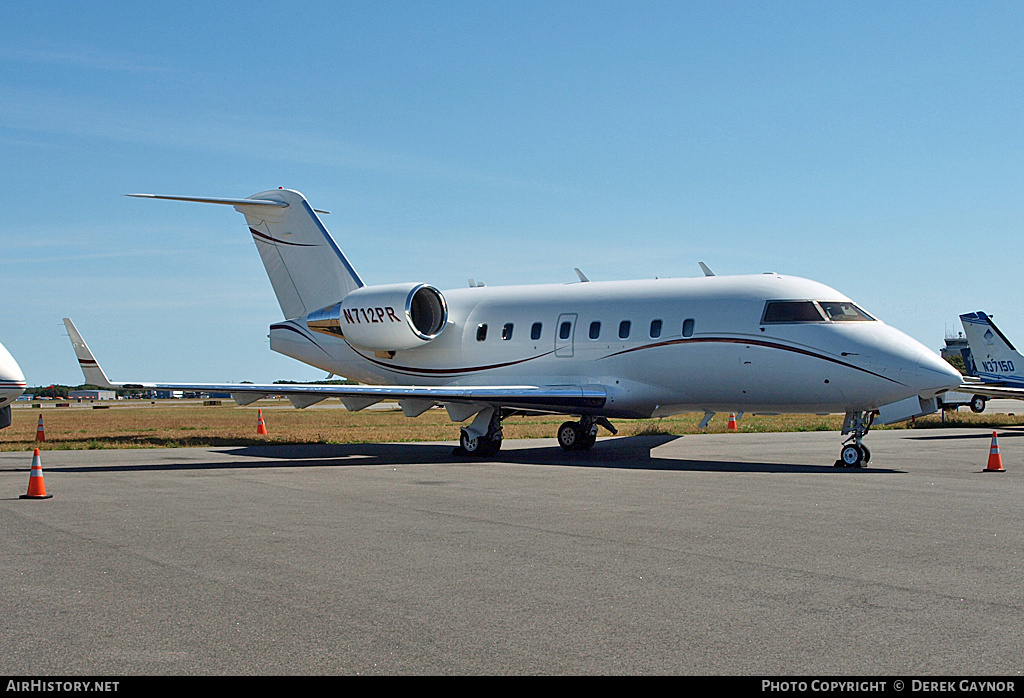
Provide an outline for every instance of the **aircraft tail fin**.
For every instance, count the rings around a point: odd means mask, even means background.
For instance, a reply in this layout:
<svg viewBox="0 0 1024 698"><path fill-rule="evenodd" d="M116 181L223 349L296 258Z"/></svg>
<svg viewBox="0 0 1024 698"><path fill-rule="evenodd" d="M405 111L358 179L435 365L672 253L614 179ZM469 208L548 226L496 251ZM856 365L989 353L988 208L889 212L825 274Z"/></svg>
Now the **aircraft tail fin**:
<svg viewBox="0 0 1024 698"><path fill-rule="evenodd" d="M999 381L1024 381L1024 357L1015 348L986 313L980 311L960 315L977 375L986 382Z"/></svg>
<svg viewBox="0 0 1024 698"><path fill-rule="evenodd" d="M67 330L87 384L92 384L104 389L115 389L120 387L110 382L70 318L62 318Z"/></svg>
<svg viewBox="0 0 1024 698"><path fill-rule="evenodd" d="M293 319L340 301L350 292L364 285L362 281L319 218L301 193L286 188L259 193L245 199L169 196L146 194L130 194L128 196L231 205L245 217L285 318Z"/></svg>

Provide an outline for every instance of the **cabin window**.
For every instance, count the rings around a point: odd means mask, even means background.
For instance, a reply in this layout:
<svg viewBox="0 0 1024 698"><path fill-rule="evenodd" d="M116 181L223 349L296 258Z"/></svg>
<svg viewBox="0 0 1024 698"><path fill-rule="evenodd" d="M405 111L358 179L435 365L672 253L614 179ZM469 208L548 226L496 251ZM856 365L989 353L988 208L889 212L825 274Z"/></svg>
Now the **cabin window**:
<svg viewBox="0 0 1024 698"><path fill-rule="evenodd" d="M683 324L682 329L682 337L692 337L694 330L694 319L686 319Z"/></svg>
<svg viewBox="0 0 1024 698"><path fill-rule="evenodd" d="M629 337L631 326L631 321L627 320L620 321L618 335L620 339L625 339Z"/></svg>
<svg viewBox="0 0 1024 698"><path fill-rule="evenodd" d="M827 320L817 305L812 301L769 301L766 305L761 322L763 324L794 323L823 322Z"/></svg>
<svg viewBox="0 0 1024 698"><path fill-rule="evenodd" d="M485 341L487 333L487 324L479 324L477 328L476 337L477 341Z"/></svg>
<svg viewBox="0 0 1024 698"><path fill-rule="evenodd" d="M594 340L598 339L600 335L601 323L600 321L593 321L590 325L589 331L589 335L590 339Z"/></svg>
<svg viewBox="0 0 1024 698"><path fill-rule="evenodd" d="M828 319L835 322L858 321L874 321L876 320L853 303L842 301L835 302L825 301L818 301L818 304L824 312Z"/></svg>
<svg viewBox="0 0 1024 698"><path fill-rule="evenodd" d="M541 336L542 327L542 323L538 322L532 324L531 331L531 340L539 340Z"/></svg>
<svg viewBox="0 0 1024 698"><path fill-rule="evenodd" d="M561 324L559 331L559 336L561 340L568 340L571 334L572 322L566 321Z"/></svg>
<svg viewBox="0 0 1024 698"><path fill-rule="evenodd" d="M650 327L650 338L657 338L661 336L662 328L662 320L656 319L651 322Z"/></svg>
<svg viewBox="0 0 1024 698"><path fill-rule="evenodd" d="M502 340L509 340L512 338L514 323L507 323L503 326L502 333Z"/></svg>

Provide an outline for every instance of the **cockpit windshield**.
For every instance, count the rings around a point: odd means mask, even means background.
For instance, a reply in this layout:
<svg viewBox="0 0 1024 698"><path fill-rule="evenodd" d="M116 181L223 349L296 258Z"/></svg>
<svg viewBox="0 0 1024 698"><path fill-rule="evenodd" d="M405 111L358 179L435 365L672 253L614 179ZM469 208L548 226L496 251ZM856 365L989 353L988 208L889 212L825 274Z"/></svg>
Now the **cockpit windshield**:
<svg viewBox="0 0 1024 698"><path fill-rule="evenodd" d="M767 301L760 324L822 323L827 322L875 321L875 319L850 301L786 300L788 301Z"/></svg>
<svg viewBox="0 0 1024 698"><path fill-rule="evenodd" d="M837 301L817 301L819 305L831 321L875 321L875 319L857 306L851 302Z"/></svg>
<svg viewBox="0 0 1024 698"><path fill-rule="evenodd" d="M761 324L795 323L810 322L825 322L826 318L816 304L812 301L769 301L766 305Z"/></svg>

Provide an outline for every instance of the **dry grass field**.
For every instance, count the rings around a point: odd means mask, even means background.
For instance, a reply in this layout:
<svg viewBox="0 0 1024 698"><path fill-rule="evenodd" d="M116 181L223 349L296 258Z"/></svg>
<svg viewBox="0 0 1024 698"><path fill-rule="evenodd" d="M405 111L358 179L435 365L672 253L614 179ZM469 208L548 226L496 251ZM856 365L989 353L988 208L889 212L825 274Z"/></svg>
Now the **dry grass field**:
<svg viewBox="0 0 1024 698"><path fill-rule="evenodd" d="M12 426L0 432L0 450L53 449L82 449L253 445L259 443L368 443L458 440L459 425L451 422L444 409L433 409L416 418L406 418L397 405L354 412L345 411L336 400L302 410L293 409L286 400L265 399L243 408L228 399L217 405L204 405L202 401L130 401L82 403L45 402L15 406ZM663 419L614 421L620 435L719 433L727 431L728 414L717 414L707 429L698 428L702 414L692 413ZM767 416L743 415L739 421L739 432L813 431L839 431L843 416L785 415ZM1024 417L1001 414L975 414L962 411L947 415L944 424L940 416L930 416L896 428L923 428L947 426L999 427L1024 423ZM565 416L549 415L506 418L504 425L504 438L552 438ZM256 435L258 409L262 410L268 435ZM43 417L46 442L35 441L39 416Z"/></svg>

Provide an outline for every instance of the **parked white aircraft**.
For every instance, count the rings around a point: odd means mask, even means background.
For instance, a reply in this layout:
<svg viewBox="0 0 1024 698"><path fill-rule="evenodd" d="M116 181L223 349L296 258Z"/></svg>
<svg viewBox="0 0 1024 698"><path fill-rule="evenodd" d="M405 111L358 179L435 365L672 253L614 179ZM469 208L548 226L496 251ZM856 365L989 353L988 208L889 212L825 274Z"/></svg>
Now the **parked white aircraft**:
<svg viewBox="0 0 1024 698"><path fill-rule="evenodd" d="M10 426L11 422L11 404L25 391L26 383L23 373L15 360L5 347L0 343L0 429Z"/></svg>
<svg viewBox="0 0 1024 698"><path fill-rule="evenodd" d="M1002 398L1024 399L1024 358L997 327L990 316L982 311L960 315L961 320L968 343L976 377L965 377L964 390L979 395Z"/></svg>
<svg viewBox="0 0 1024 698"><path fill-rule="evenodd" d="M615 432L608 418L649 418L691 411L705 411L705 424L715 412L778 413L844 413L846 442L837 465L863 466L871 456L862 439L872 424L900 421L936 410L936 395L961 383L961 375L921 344L869 315L843 294L816 282L776 274L718 277L703 265L704 277L592 283L578 270L579 283L492 288L471 281L469 287L445 292L419 282L366 286L300 192L278 189L239 199L134 194L130 196L232 205L245 217L286 319L269 327L272 350L369 386L110 383L69 319L65 321L87 381L103 387L226 391L243 405L270 394L286 394L296 407L305 407L338 396L348 409L358 410L385 399L396 399L409 417L441 404L455 422L474 421L461 430L461 449L470 454L491 455L501 446L503 418L528 411L576 415L557 430L558 441L565 450L588 449L595 443L598 424Z"/></svg>

